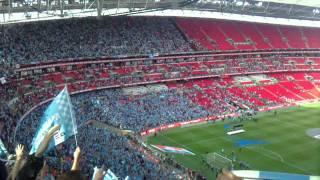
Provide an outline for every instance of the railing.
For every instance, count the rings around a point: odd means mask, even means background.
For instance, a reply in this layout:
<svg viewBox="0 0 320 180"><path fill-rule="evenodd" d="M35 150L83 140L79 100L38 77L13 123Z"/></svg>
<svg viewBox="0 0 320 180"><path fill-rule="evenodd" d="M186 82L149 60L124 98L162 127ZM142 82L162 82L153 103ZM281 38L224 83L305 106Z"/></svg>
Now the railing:
<svg viewBox="0 0 320 180"><path fill-rule="evenodd" d="M239 50L221 51L191 52L187 53L171 54L163 54L159 56L151 58L145 55L140 56L122 57L109 57L89 58L91 57L85 58L80 58L74 59L74 58L55 60L57 61L50 61L42 63L36 63L32 64L20 65L14 70L17 72L39 69L57 67L63 66L92 64L111 63L130 62L147 61L145 60L152 61L164 60L173 59L196 58L214 57L217 58L222 58L234 56L238 57L259 55L261 56L282 55L286 55L291 54L293 57L297 54L315 54L320 56L320 49L271 49L269 50Z"/></svg>

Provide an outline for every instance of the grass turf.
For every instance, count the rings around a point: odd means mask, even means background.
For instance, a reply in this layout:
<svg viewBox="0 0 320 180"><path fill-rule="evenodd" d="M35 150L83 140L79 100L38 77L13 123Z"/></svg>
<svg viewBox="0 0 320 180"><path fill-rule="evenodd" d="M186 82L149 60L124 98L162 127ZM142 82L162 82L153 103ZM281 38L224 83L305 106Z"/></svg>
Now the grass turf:
<svg viewBox="0 0 320 180"><path fill-rule="evenodd" d="M202 160L207 153L216 152L221 152L222 147L225 151L225 155L230 155L232 151L236 154L238 160L244 161L249 164L251 169L256 170L274 171L305 174L310 175L320 175L320 140L309 137L306 133L307 129L312 128L320 128L320 103L303 105L299 107L292 107L285 109L277 110L277 116L272 112L265 112L257 114L258 122L251 121L245 121L244 124L245 133L231 136L226 135L224 128L225 122L220 121L213 124L205 124L188 127L172 129L165 131L155 136L151 136L147 139L149 144L156 144L186 148L197 155L191 156L171 154L172 157L183 166L190 168L199 172L209 179L214 179L213 173L205 164ZM268 143L248 146L239 151L239 147L235 146L234 139L239 139L262 140Z"/></svg>

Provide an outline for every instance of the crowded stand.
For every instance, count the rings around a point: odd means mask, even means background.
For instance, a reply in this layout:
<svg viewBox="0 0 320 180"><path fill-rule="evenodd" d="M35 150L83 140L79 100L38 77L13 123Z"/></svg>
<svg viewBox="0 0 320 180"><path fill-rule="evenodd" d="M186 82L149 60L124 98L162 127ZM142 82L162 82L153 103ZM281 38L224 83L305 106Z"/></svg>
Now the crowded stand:
<svg viewBox="0 0 320 180"><path fill-rule="evenodd" d="M196 105L191 103L186 99L171 91L147 95L134 100L130 100L122 94L120 90L104 90L102 91L86 93L73 96L72 101L75 111L77 122L79 126L78 140L83 150L87 156L86 167L84 167L86 174L91 176L94 165L99 164L104 164L112 169L113 172L117 172L124 178L126 174L135 179L143 179L144 174L147 178L168 177L169 170L162 171L158 165L142 158L143 154L140 154L133 149L129 147L127 138L114 135L101 130L94 129L85 124L91 120L95 120L109 124L116 127L133 130L139 132L148 128L158 126L162 123L171 123L179 121L182 119L192 119L207 115L204 109ZM43 111L46 108L43 106L29 114L19 127L17 134L17 141L22 144L31 144L31 137L35 132ZM61 157L66 158L70 156L69 149L74 149L74 140L71 139L72 142L62 145L64 146L58 149L56 153L63 153ZM54 167L59 168L60 163L54 158L48 162L52 163L55 162ZM94 144L94 142L102 142L98 144ZM137 161L132 161L132 159L137 159ZM70 168L66 165L66 169ZM97 139L92 139L93 136ZM104 159L103 157L109 157ZM103 146L104 150L101 149Z"/></svg>
<svg viewBox="0 0 320 180"><path fill-rule="evenodd" d="M75 59L80 58L97 58L105 56L110 57L140 55L151 55L185 52L190 52L196 50L244 50L267 49L297 49L316 48L320 47L320 40L316 37L320 29L281 26L264 24L245 23L233 21L224 21L200 19L176 18L177 19L153 17L111 17L106 18L88 18L48 21L7 25L3 26L1 32L2 40L0 46L1 47L0 56L7 64L27 64L41 62L61 60L71 58Z"/></svg>
<svg viewBox="0 0 320 180"><path fill-rule="evenodd" d="M126 56L144 54L158 54L182 52L188 52L192 51L187 41L186 41L170 19L164 18L150 18L138 17L134 18L128 17L111 17L98 19L94 18L77 19L73 19L54 21L47 21L32 23L26 23L15 25L8 25L4 27L4 42L7 42L4 47L4 51L1 55L8 63L12 62L20 64L24 64L70 58L112 56L112 57L121 56Z"/></svg>
<svg viewBox="0 0 320 180"><path fill-rule="evenodd" d="M91 18L62 20L6 25L1 29L4 38L1 42L0 61L0 137L9 151L13 152L17 144L22 144L29 150L41 118L50 101L66 86L69 90L78 128L78 144L81 148L83 163L81 167L81 173L88 178L92 177L94 167L104 165L113 171L122 179L128 176L132 179L181 179L191 175L186 168L167 165L163 157L157 157L153 152L141 147L141 132L158 127L206 117L219 117L223 115L233 114L245 109L263 110L267 107L287 106L296 102L318 100L320 96L320 54L318 50L320 46L320 40L315 37L320 29L212 20L175 18L137 17L110 17L97 19ZM56 177L72 167L73 150L77 148L73 137L46 155L45 159L50 169L46 175ZM121 130L129 130L133 132L133 136L123 136L93 125L93 120ZM272 53L272 49L283 49L285 55L278 52ZM259 49L264 50L251 55L242 55ZM296 52L286 52L286 49L297 49ZM214 54L226 50L226 55ZM312 52L304 51L309 48L314 48Z"/></svg>

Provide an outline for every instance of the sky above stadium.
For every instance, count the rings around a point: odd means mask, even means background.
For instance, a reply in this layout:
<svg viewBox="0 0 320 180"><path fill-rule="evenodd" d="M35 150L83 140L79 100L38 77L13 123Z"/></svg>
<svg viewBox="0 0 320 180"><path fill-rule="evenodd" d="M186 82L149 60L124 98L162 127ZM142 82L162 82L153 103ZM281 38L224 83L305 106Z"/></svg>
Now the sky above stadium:
<svg viewBox="0 0 320 180"><path fill-rule="evenodd" d="M260 0L258 1L273 2L287 4L292 4L301 5L313 7L320 7L320 0Z"/></svg>

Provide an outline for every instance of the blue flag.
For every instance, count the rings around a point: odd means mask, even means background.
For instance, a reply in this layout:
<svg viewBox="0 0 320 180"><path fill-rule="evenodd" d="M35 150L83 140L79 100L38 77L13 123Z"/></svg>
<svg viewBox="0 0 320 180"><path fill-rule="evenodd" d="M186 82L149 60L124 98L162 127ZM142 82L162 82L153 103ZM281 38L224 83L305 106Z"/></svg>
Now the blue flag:
<svg viewBox="0 0 320 180"><path fill-rule="evenodd" d="M47 151L51 149L55 146L63 142L73 135L77 133L77 129L73 111L70 99L67 88L65 87L54 99L48 107L44 113L41 119L40 124L34 137L32 141L32 147L29 154L32 154L36 152L38 148L44 137L50 129L56 125L61 125L60 130L55 134L48 147Z"/></svg>
<svg viewBox="0 0 320 180"><path fill-rule="evenodd" d="M0 138L0 158L6 158L8 156L8 152L6 148L5 147L5 146Z"/></svg>

